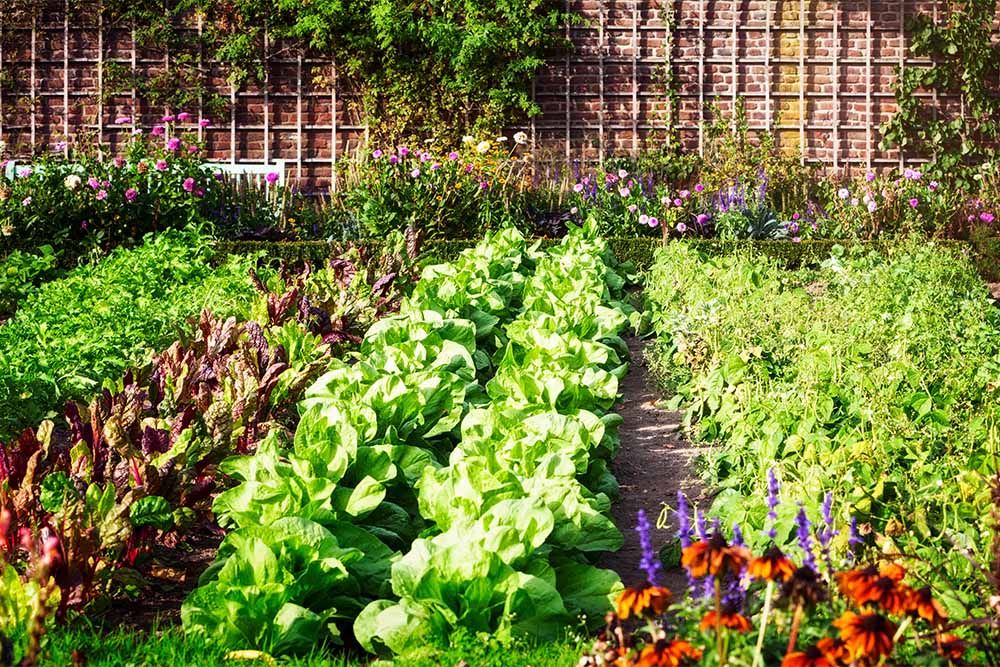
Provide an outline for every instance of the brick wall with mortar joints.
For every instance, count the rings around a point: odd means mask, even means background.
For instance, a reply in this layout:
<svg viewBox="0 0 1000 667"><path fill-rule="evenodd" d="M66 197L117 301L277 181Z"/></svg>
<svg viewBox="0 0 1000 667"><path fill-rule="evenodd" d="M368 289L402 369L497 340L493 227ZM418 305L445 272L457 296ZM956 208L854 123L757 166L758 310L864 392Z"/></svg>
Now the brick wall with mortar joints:
<svg viewBox="0 0 1000 667"><path fill-rule="evenodd" d="M715 102L728 114L735 98L744 100L752 127L770 127L788 150L804 149L803 159L820 161L839 170L896 165L901 159L896 151L880 151L878 126L895 111L891 89L897 65L917 66L907 52L902 25L918 11L933 13L935 0L570 0L566 6L586 20L568 31L575 50L554 58L535 80L534 92L543 114L510 128L530 130L540 155L594 162L661 142L669 121L687 149L699 150L702 126L711 119L704 105ZM116 115L136 115L147 128L165 111L122 90L98 104L98 59L130 68L133 52L130 30L104 29L100 54L94 18L72 17L68 32L62 15L54 10L36 27L0 25L0 82L0 137L23 154L46 147L63 138L63 129L97 131L99 116L102 139L116 149L131 130L112 125ZM234 112L222 114L204 135L212 159L248 161L284 159L291 165L289 175L311 189L330 186L331 164L364 144L365 132L349 90L331 91L331 63L306 55L301 62L287 55L270 63L267 94L253 87L236 92ZM137 76L152 76L163 70L163 54L147 51L135 54ZM213 66L210 86L225 99L230 97L224 72ZM676 108L668 107L663 82L668 64L677 97ZM954 100L940 100L943 110L954 106Z"/></svg>

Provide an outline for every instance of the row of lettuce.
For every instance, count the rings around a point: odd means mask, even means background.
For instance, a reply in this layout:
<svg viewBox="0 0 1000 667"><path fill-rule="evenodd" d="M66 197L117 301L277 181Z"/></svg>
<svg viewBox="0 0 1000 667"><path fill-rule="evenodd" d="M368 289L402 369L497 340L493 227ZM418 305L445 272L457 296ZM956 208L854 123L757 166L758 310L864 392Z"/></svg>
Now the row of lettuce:
<svg viewBox="0 0 1000 667"><path fill-rule="evenodd" d="M0 601L0 634L18 636L34 611L26 601L50 578L60 592L48 596L52 614L61 617L100 601L138 593L165 545L181 543L194 531L211 531L211 498L227 485L218 462L236 453L254 451L267 432L295 429L302 392L325 371L330 359L357 342L369 324L397 307L412 264L399 238L396 253L372 259L353 251L322 266L295 271L256 267L255 258L230 259L213 269L209 241L195 234L168 232L131 251L123 251L43 288L12 321L0 327L3 400L18 409L5 412L0 447L0 560L8 563ZM44 416L34 427L20 428L26 418ZM27 576L27 585L14 588L20 571ZM145 318L161 309L152 324Z"/></svg>
<svg viewBox="0 0 1000 667"><path fill-rule="evenodd" d="M620 300L624 283L605 244L578 229L545 254L509 228L489 237L451 263L428 267L398 316L383 319L368 331L354 360L337 360L305 393L298 427L292 436L272 431L253 456L231 458L222 468L241 483L218 496L213 507L221 523L233 529L223 541L217 560L181 608L185 629L235 648L257 648L276 653L309 651L319 643L357 642L372 652L399 652L450 637L456 630L491 633L498 638L554 636L584 620L601 621L621 585L616 574L591 565L593 554L620 546L622 537L607 515L618 488L606 465L617 449L618 416L611 411L626 364L621 332L631 310Z"/></svg>
<svg viewBox="0 0 1000 667"><path fill-rule="evenodd" d="M991 303L987 287L960 253L926 244L910 243L886 252L836 253L814 270L789 271L773 260L744 253L709 258L679 243L661 250L647 280L648 310L660 339L650 360L699 438L720 445L706 456L708 478L719 491L710 512L725 524L739 523L752 546L766 542L768 473L773 468L790 496L800 499L812 515L820 512L826 491L848 504L862 534L874 540L885 553L905 553L922 578L956 583L946 602L957 617L983 605L971 582L979 576L978 564L991 562L991 478L997 474L997 427L1000 405L1000 313ZM777 514L779 542L795 541L797 507L784 507Z"/></svg>

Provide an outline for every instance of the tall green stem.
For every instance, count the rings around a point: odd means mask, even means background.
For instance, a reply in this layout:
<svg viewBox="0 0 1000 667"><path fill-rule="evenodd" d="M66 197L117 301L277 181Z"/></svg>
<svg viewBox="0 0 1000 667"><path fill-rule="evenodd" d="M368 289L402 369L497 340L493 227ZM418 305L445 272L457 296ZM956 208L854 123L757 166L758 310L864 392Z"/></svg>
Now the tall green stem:
<svg viewBox="0 0 1000 667"><path fill-rule="evenodd" d="M757 667L762 664L762 648L772 606L772 599L774 587L774 580L769 580L767 584L761 622L752 663L752 667Z"/></svg>
<svg viewBox="0 0 1000 667"><path fill-rule="evenodd" d="M725 651L725 647L722 630L722 585L720 576L716 576L715 581L715 610L716 614L715 623L715 627L717 646L717 651L719 658L719 664L724 665L726 661Z"/></svg>

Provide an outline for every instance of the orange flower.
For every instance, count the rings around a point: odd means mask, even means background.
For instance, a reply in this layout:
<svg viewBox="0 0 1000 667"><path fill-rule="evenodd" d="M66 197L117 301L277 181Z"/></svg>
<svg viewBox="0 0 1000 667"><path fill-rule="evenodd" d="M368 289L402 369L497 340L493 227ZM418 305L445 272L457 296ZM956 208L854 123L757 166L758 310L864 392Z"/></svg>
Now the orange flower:
<svg viewBox="0 0 1000 667"><path fill-rule="evenodd" d="M843 640L839 638L833 638L827 637L820 640L816 645L823 653L827 658L835 663L847 658L847 651L846 646Z"/></svg>
<svg viewBox="0 0 1000 667"><path fill-rule="evenodd" d="M848 611L832 624L840 629L840 636L843 640L847 649L849 658L855 660L866 658L876 661L885 656L890 656L893 649L893 638L896 631L896 625L880 614L872 613L857 614Z"/></svg>
<svg viewBox="0 0 1000 667"><path fill-rule="evenodd" d="M789 653L782 660L781 667L836 667L837 662L828 657L818 644L809 647L804 651L797 651Z"/></svg>
<svg viewBox="0 0 1000 667"><path fill-rule="evenodd" d="M912 591L911 598L909 602L909 609L912 614L924 619L934 626L938 626L947 619L947 613L943 606L934 598L931 590L928 586L917 590Z"/></svg>
<svg viewBox="0 0 1000 667"><path fill-rule="evenodd" d="M643 649L635 663L635 667L679 667L701 659L702 651L693 647L689 642L679 639L675 639L669 642L662 640L646 645Z"/></svg>
<svg viewBox="0 0 1000 667"><path fill-rule="evenodd" d="M811 608L817 604L828 599L828 591L824 582L810 566L800 566L794 572L791 577L782 584L782 596L790 601L795 605L800 605Z"/></svg>
<svg viewBox="0 0 1000 667"><path fill-rule="evenodd" d="M843 594L859 606L874 603L893 614L901 614L911 609L912 589L901 582L905 572L903 568L893 563L887 563L877 570L874 566L861 570L854 570L838 573L837 577Z"/></svg>
<svg viewBox="0 0 1000 667"><path fill-rule="evenodd" d="M783 553L777 546L772 545L763 556L752 559L748 566L748 573L751 577L771 581L785 581L794 574L796 567Z"/></svg>
<svg viewBox="0 0 1000 667"><path fill-rule="evenodd" d="M661 615L666 608L672 596L671 592L664 587L652 586L646 586L641 588L635 587L626 588L619 596L616 607L619 618L626 621L632 615L638 617L646 615L651 611L653 615Z"/></svg>
<svg viewBox="0 0 1000 667"><path fill-rule="evenodd" d="M734 610L723 608L721 618L721 626L734 630L741 633L749 632L752 627L750 622L746 617ZM714 609L704 615L699 626L701 630L715 629L718 616Z"/></svg>
<svg viewBox="0 0 1000 667"><path fill-rule="evenodd" d="M943 657L953 660L958 660L963 657L966 649L965 641L953 634L944 634L938 637L938 653Z"/></svg>
<svg viewBox="0 0 1000 667"><path fill-rule="evenodd" d="M716 533L708 540L701 540L685 548L682 554L682 565L689 570L690 574L695 577L701 577L706 575L721 576L728 572L738 574L750 559L750 552L746 547L735 545L730 545L720 533Z"/></svg>

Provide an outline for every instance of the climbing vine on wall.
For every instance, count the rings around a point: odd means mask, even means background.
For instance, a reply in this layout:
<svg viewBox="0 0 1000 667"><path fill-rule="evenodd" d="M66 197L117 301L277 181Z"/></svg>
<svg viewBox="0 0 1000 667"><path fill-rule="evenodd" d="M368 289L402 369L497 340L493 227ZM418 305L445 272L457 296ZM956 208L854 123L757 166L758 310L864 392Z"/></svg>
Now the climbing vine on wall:
<svg viewBox="0 0 1000 667"><path fill-rule="evenodd" d="M518 116L532 116L540 111L530 95L532 79L549 54L566 45L560 28L569 19L555 0L310 0L71 0L71 11L78 16L102 15L104 28L133 28L139 48L169 54L169 67L160 74L138 76L126 67L108 66L103 73L108 90L136 89L145 100L165 108L180 108L198 100L212 104L225 101L218 94L210 95L210 62L222 67L229 83L238 87L261 82L265 74L265 34L269 43L268 58L288 58L300 53L336 62L338 79L356 93L358 110L378 138L399 138L411 135L443 136L475 130L497 130ZM26 0L6 0L12 9L8 21L29 23L45 3ZM332 67L308 73L315 83L329 85ZM66 1L52 1L50 6L61 11Z"/></svg>
<svg viewBox="0 0 1000 667"><path fill-rule="evenodd" d="M933 60L934 65L908 67L898 73L894 90L899 111L882 127L885 147L898 146L908 154L924 155L935 158L932 169L961 176L962 168L996 158L1000 136L1000 46L993 42L997 6L995 0L956 0L951 2L945 15L936 23L930 15L920 14L910 22L909 35L912 50L915 55ZM933 96L918 94L936 91L939 98L960 99L960 109L946 109L934 104Z"/></svg>

